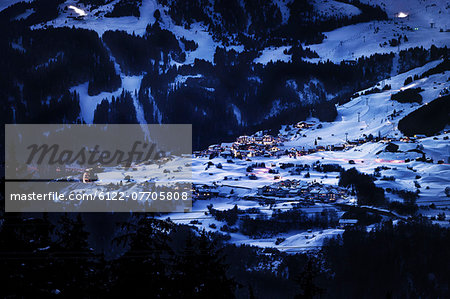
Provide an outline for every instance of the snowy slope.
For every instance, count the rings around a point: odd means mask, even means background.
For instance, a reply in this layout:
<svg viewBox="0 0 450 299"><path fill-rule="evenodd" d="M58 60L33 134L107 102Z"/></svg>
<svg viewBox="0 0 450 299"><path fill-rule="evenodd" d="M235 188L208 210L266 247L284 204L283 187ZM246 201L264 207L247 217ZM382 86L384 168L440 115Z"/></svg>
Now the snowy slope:
<svg viewBox="0 0 450 299"><path fill-rule="evenodd" d="M376 1L367 0L368 4L375 4L379 5L386 10L390 19L389 21L378 21L347 26L325 33L326 38L322 43L309 46L311 50L316 51L321 58L309 60L312 61L324 61L328 59L337 63L343 60L352 60L364 56L369 56L376 53L384 53L397 52L408 48L421 46L428 48L433 44L438 47L450 46L450 33L445 31L450 29L450 7L447 0L430 0L425 2L420 0L402 1L389 1L390 5L384 4L388 1ZM398 47L392 47L383 44L393 38L398 38L398 34L407 36L408 41L403 43ZM407 16L403 18L398 17L400 12L403 12ZM435 23L432 29L430 23ZM445 32L440 32L441 29Z"/></svg>
<svg viewBox="0 0 450 299"><path fill-rule="evenodd" d="M422 138L413 143L393 142L399 146L399 152L395 153L385 152L386 143L378 142L369 142L346 151L336 152L320 152L303 157L299 160L310 161L319 160L323 163L335 163L347 168L355 167L361 171L371 175L378 166L389 166L391 170L383 171L382 175L395 177L397 181L376 181L380 186L398 189L415 190L416 186L414 182L416 180L422 187L418 204L429 204L434 202L442 206L450 206L450 202L443 192L446 186L450 186L450 164L446 164L450 156L450 142L444 138L448 133L434 137ZM337 121L329 123L320 123L323 127L319 129L315 127L302 130L300 134L293 136L291 141L285 142L285 148L298 147L313 148L315 140L320 145L344 144L346 139L355 140L371 134L376 137L378 134L398 140L402 135L397 126L400 119L421 106L421 104L401 103L390 100L390 95L404 89L420 87L425 90L421 93L424 105L437 98L444 88L449 88L448 79L450 72L435 75L415 81L407 86L403 86L404 80L409 76L420 75L425 71L437 65L441 61L435 61L421 67L380 82L378 87L388 84L392 86L392 90L374 94L360 96L341 106L337 107L338 112ZM414 160L422 155L410 151L420 147L426 156L433 159L434 163L413 162L405 163L406 159ZM392 119L387 118L395 109L399 116ZM444 161L444 165L435 163L440 160ZM351 159L356 164L348 164Z"/></svg>
<svg viewBox="0 0 450 299"><path fill-rule="evenodd" d="M323 164L337 164L347 169L353 167L364 173L373 174L376 168L384 165L383 176L394 177L395 181L377 180L376 184L380 187L416 191L421 184L419 205L429 206L432 202L441 207L450 207L450 202L444 194L444 188L450 185L450 166L448 162L450 147L446 134L420 139L415 143L393 142L401 147L398 153L385 152L386 143L380 142L368 142L345 151L325 151L299 157L256 157L249 161L235 159L233 163L228 163L227 159L202 157L192 160L192 182L197 185L214 186L222 194L219 198L194 202L193 213L171 213L160 218L170 217L176 223L188 224L194 219L202 223L192 224L209 231L217 231L224 223L216 220L210 215L205 215L208 205L212 203L217 210L232 209L236 204L241 209L257 208L262 214L271 215L274 209L288 209L298 202L298 198L278 200L272 207L262 207L260 202L254 199L259 187L272 184L278 180L293 179L335 186L339 179L339 173L322 173L311 171L309 178L291 174L286 170L280 170L278 179L268 170L279 167L281 163L301 163L310 165L318 160ZM382 5L393 19L386 22L373 22L349 26L326 33L327 38L321 44L309 46L321 56L311 61L330 59L335 62L378 53L396 52L410 47L421 46L428 48L433 44L440 46L450 45L449 32L438 32L449 28L448 17L449 7L446 1L396 1L387 8L383 1L365 0L370 3ZM379 93L359 96L337 108L338 114L336 121L329 123L321 123L316 119L309 119L317 125L296 134L296 129L283 133L289 140L279 147L283 150L290 149L314 148L316 143L324 146L344 143L346 139L354 140L370 134L391 137L397 139L402 136L397 127L400 119L422 105L416 104L403 104L390 100L390 95L403 89L421 87L425 104L437 98L444 88L449 88L448 80L450 73L438 74L402 86L407 77L421 74L442 61L434 61L424 66L379 82L378 89L388 84L393 88ZM112 9L117 0L95 9L83 6L74 0L67 0L61 7L62 12L58 18L45 24L39 24L32 28L40 28L45 26L89 28L96 31L100 36L107 30L123 30L143 36L147 25L155 21L153 14L156 9L160 9L162 18L161 27L169 30L177 36L196 41L199 46L195 51L187 52L186 64L192 64L196 58L213 61L215 48L223 44L214 40L211 33L200 23L193 24L190 29L175 25L163 7L155 0L144 0L140 9L141 17L104 18L104 14ZM272 238L252 239L239 233L230 233L231 241L237 244L249 244L262 247L275 247L284 251L294 251L300 248L311 249L321 245L325 237L340 234L343 230L331 228L323 231L294 231ZM116 63L116 69L122 80L122 87L111 93L104 92L96 96L88 96L88 82L71 88L80 94L81 115L85 122L92 123L96 106L105 98L109 100L121 93L122 88L132 93L139 123L145 123L142 109L133 92L139 88L143 76L125 76ZM140 190L153 173L152 167L141 165L135 171L126 172L122 169L111 169L99 174L99 180L95 188L103 188L110 183L117 184L127 175L132 175L135 185L132 190ZM355 6L332 0L314 0L314 7L325 15L355 15L361 12ZM290 55L283 54L288 46L266 48L254 63L266 64L271 61L290 61ZM395 48L380 45L399 34L408 36L408 41ZM72 4L87 13L83 20L70 19L70 12L63 9ZM435 159L434 164L414 161L420 154L409 151L419 146L427 156ZM301 210L313 214L333 205L316 203ZM264 162L267 167L255 169L253 173L257 179L249 180L247 167L257 162ZM284 23L289 17L288 0L280 0L276 3L281 9ZM202 75L178 75L173 85L181 84L189 78L197 78ZM237 121L241 123L241 113L238 107L232 106ZM356 197L347 197L342 203L353 204ZM386 194L390 200L399 200L398 195ZM275 245L277 237L287 238L281 244ZM220 163L223 167L207 166L208 162ZM238 51L243 51L243 46L228 46ZM400 12L410 17L400 18L394 16ZM393 118L387 117L395 111L399 114ZM437 28L431 28L430 22L434 22ZM444 164L436 164L437 160L444 160ZM159 178L166 178L163 172ZM407 164L406 159L413 159Z"/></svg>
<svg viewBox="0 0 450 299"><path fill-rule="evenodd" d="M375 53L390 53L417 46L428 48L433 44L439 47L450 45L450 33L438 31L450 29L449 17L450 9L447 1L432 0L425 2L417 0L409 1L395 1L389 5L385 4L383 0L366 0L368 4L379 5L386 10L391 20L387 21L363 23L344 27L325 33L326 38L321 44L311 45L311 49L319 54L320 58L306 59L313 62L329 60L338 63L343 60L351 60L363 56L369 56ZM139 18L130 16L117 18L110 18L104 17L105 13L110 12L118 0L97 8L85 7L76 0L67 0L61 6L61 15L56 19L33 27L53 26L58 27L64 26L90 29L96 31L100 36L107 30L121 30L138 35L143 35L147 25L155 22L154 13L157 8L161 13L161 27L172 32L179 38L183 37L189 40L194 40L199 46L195 51L187 52L185 64L192 64L196 58L213 62L214 51L217 46L223 46L221 42L215 41L212 35L205 26L200 23L194 23L190 29L175 25L167 13L167 8L162 6L155 0L143 0ZM332 0L314 0L313 5L316 11L324 16L352 16L360 13L359 9L352 5ZM266 48L254 62L264 64L270 61L290 61L290 56L283 53L287 46ZM289 0L280 0L276 2L282 13L283 23L287 22L290 13L288 8ZM81 20L70 18L72 10L63 10L70 5L77 7L85 11L87 15ZM409 40L396 47L382 44L399 35L406 35ZM242 46L231 46L225 47L240 52L244 50ZM403 18L397 17L400 11L409 16ZM436 23L434 28L430 28L430 22Z"/></svg>
<svg viewBox="0 0 450 299"><path fill-rule="evenodd" d="M274 176L268 173L268 169L281 163L294 163L309 164L319 161L323 164L337 164L347 169L353 167L364 173L373 174L376 168L383 166L390 168L381 171L382 176L395 177L396 181L377 180L376 184L385 188L415 191L416 187L415 180L422 186L418 205L428 205L433 202L439 206L450 206L450 202L444 194L445 187L450 185L450 165L446 164L450 154L450 143L443 138L449 133L420 139L413 143L394 141L399 147L399 153L385 152L386 142L368 142L345 151L325 151L295 158L283 157L253 157L251 161L236 160L230 164L223 158L196 158L193 162L194 183L211 185L232 187L238 196L242 197L255 194L257 188L274 183ZM422 87L423 103L427 103L437 98L443 89L448 87L447 79L450 73L438 74L415 81L407 86L402 86L408 76L420 75L427 70L437 65L442 61L434 61L424 66L382 81L377 87L387 84L391 85L393 89L380 93L360 96L337 108L338 116L335 122L319 124L318 120L310 119L309 122L317 122L313 128L302 129L300 134L289 135L287 131L282 131L285 137L291 137L290 141L285 142L281 149L292 149L313 148L315 139L322 146L345 143L346 138L353 140L359 139L364 135L387 136L398 140L402 135L397 128L398 121L404 116L420 107L420 104L403 104L390 100L390 95L397 92L401 89L417 87ZM338 181L338 173L326 175L310 171L311 178L305 178L290 174L286 171L279 170L281 179L300 179L306 182L318 181L325 184L336 185ZM250 164L264 162L267 168L254 170L257 180L248 180L246 169ZM433 159L435 163L427 163L414 161L420 154L410 151L420 147L426 156ZM393 119L386 118L394 109L400 114ZM215 164L221 163L223 167L219 169L213 166L206 166L210 160ZM397 196L387 193L387 197L392 200L399 200ZM437 160L444 160L445 164L437 164ZM413 160L406 164L405 159ZM358 123L358 111L361 117ZM293 128L289 133L296 132ZM350 164L350 159L356 163ZM229 189L223 189L226 194Z"/></svg>
<svg viewBox="0 0 450 299"><path fill-rule="evenodd" d="M274 2L279 8L281 13L282 19L283 24L286 24L288 20L290 15L290 11L288 5L293 1L291 0L274 0Z"/></svg>
<svg viewBox="0 0 450 299"><path fill-rule="evenodd" d="M215 50L217 46L223 46L221 42L215 42L212 35L202 23L195 23L188 29L174 24L172 19L167 14L167 8L159 4L157 0L143 0L140 9L140 18L132 16L108 18L103 16L108 12L111 11L118 0L116 0L108 4L92 9L81 4L76 0L66 0L60 7L61 12L58 18L43 24L34 25L32 28L41 28L45 26L82 28L96 31L101 36L106 30L121 30L131 34L133 33L141 37L145 32L147 25L155 23L154 12L158 9L161 13L161 28L169 30L178 38L184 37L188 40L193 40L198 44L198 48L194 51L188 51L186 54L186 61L182 64L192 64L195 59L202 59L213 62ZM70 17L72 13L70 9L66 10L63 9L71 5L83 10L86 14L81 21ZM240 52L244 50L243 46L236 46L230 45L225 48Z"/></svg>
<svg viewBox="0 0 450 299"><path fill-rule="evenodd" d="M316 12L325 17L332 16L340 17L357 15L361 13L360 9L350 4L332 0L313 0L312 3Z"/></svg>
<svg viewBox="0 0 450 299"><path fill-rule="evenodd" d="M319 137L323 139L318 141L318 145L343 143L346 139L354 140L370 134L374 136L389 136L393 137L401 135L397 128L398 121L403 117L422 105L416 103L410 104L404 104L389 100L391 95L401 90L420 87L426 90L421 93L425 103L429 102L435 99L444 88L448 88L448 84L445 83L450 73L438 74L415 81L407 86L403 86L405 79L410 76L420 75L427 70L437 65L442 61L434 61L424 66L382 81L376 86L381 89L385 85L390 84L392 89L379 93L360 96L341 106L337 107L338 115L335 122L327 123L322 123L323 128L318 130L313 128L308 130L302 131L302 136L295 137L292 142L286 143L287 146L301 145L308 148L314 146L314 141ZM399 112L399 116L392 120L387 117L395 111ZM442 82L439 85L433 82Z"/></svg>
<svg viewBox="0 0 450 299"><path fill-rule="evenodd" d="M402 12L409 15L409 20L415 22L419 25L424 26L429 26L430 22L434 22L438 28L449 29L450 21L448 17L450 12L450 4L448 0L397 0L393 1L381 0L362 0L362 2L372 5L378 5L387 12L389 17L395 17L398 13Z"/></svg>
<svg viewBox="0 0 450 299"><path fill-rule="evenodd" d="M110 3L96 8L92 8L89 6L85 6L76 0L68 0L60 5L60 16L54 20L50 21L45 24L34 25L33 28L40 28L44 26L65 27L71 27L89 29L96 31L101 36L106 30L123 30L127 32L142 36L145 32L146 26L155 22L153 14L156 9L163 9L158 5L156 0L144 0L140 9L140 18L132 16L113 18L103 17L106 13L111 11L118 0L113 1ZM70 6L73 6L84 11L86 15L81 21L70 17L73 14L71 9L65 9Z"/></svg>
<svg viewBox="0 0 450 299"><path fill-rule="evenodd" d="M281 61L287 62L291 61L291 55L285 54L284 52L289 50L291 48L287 46L282 46L280 47L271 47L265 48L262 52L260 56L254 59L254 63L266 64L270 62L274 62Z"/></svg>
<svg viewBox="0 0 450 299"><path fill-rule="evenodd" d="M88 82L75 86L70 89L71 92L76 91L80 96L80 102L81 116L84 121L88 124L93 123L95 110L98 104L100 104L102 100L107 99L105 100L111 101L113 96L118 97L122 93L122 89L130 92L135 100L134 93L137 90L139 90L141 80L143 76L127 76L121 75L122 83L122 87L113 92L102 92L99 94L91 97L88 93ZM146 123L143 117L142 111L138 110L140 107L136 101L134 101L137 112L137 117L139 121L139 116L141 116L142 123ZM138 115L140 111L142 115Z"/></svg>
<svg viewBox="0 0 450 299"><path fill-rule="evenodd" d="M434 216L450 206L450 201L443 190L450 185L450 165L447 161L450 155L450 143L443 137L449 137L448 132L433 137L421 138L414 143L403 142L398 140L401 134L396 128L399 119L420 106L419 104L402 104L390 100L390 95L400 89L418 87L424 88L422 94L425 104L435 99L448 84L449 72L433 75L428 78L417 80L407 86L403 86L404 80L409 76L420 75L442 61L434 61L424 66L396 76L379 83L378 87L388 83L393 89L381 93L359 96L344 105L338 107L338 119L333 123L317 123L314 127L301 130L301 135L288 135L296 129L281 131L284 136L292 139L279 146L281 149L300 148L313 148L315 139L322 138L317 145L330 145L344 142L346 137L350 140L358 139L364 134L370 134L394 137L399 148L398 153L385 152L386 142L368 142L344 151L322 151L294 158L285 155L280 157L252 157L251 161L236 159L231 163L225 158L196 157L192 159L192 183L197 186L209 186L219 192L218 198L194 201L191 213L176 212L158 216L162 219L170 218L174 223L191 225L203 230L226 233L220 230L226 223L215 219L208 211L208 205L212 205L215 210L228 210L237 205L240 210L256 209L259 213L250 212L248 216L264 215L270 217L275 210L288 210L299 203L299 198L276 198L273 205L263 205L257 197L257 188L269 185L281 180L299 180L306 184L316 182L330 186L337 186L339 179L339 172L321 173L310 169L310 177L288 173L290 169L280 169L280 163L306 164L310 165L318 161L322 164L337 164L346 169L356 167L361 173L374 174L374 170L382 166L381 175L395 178L395 180L375 180L376 185L385 188L413 191L420 190L417 203L421 208L419 212L429 216ZM322 245L325 238L342 234L344 230L331 227L323 230L316 229L301 231L291 231L274 236L261 238L252 238L238 231L229 233L230 241L236 244L246 244L264 248L269 247L290 253L308 250L316 250ZM134 171L125 171L121 169L110 169L98 174L99 180L93 188L100 189L111 183L117 184L127 175L131 175L135 184L131 190L138 191L142 183L154 177L161 179L167 178L163 173L156 173L152 166L138 165ZM311 216L326 209L335 209L340 217L344 213L332 203L313 202L302 207L302 211ZM420 148L427 156L434 159L434 163L426 163L414 160L421 154L410 150ZM257 180L249 180L247 167L260 162L265 162L265 167L252 169ZM355 204L356 198L351 195L338 201L342 204ZM391 201L401 201L398 195L386 192L386 197ZM390 120L385 119L394 110L400 112L400 116ZM124 82L131 90L139 78ZM279 170L277 177L269 172L269 168ZM433 203L437 208L428 208ZM437 165L438 160L446 161ZM356 118L360 111L360 121ZM220 163L222 167L215 167Z"/></svg>

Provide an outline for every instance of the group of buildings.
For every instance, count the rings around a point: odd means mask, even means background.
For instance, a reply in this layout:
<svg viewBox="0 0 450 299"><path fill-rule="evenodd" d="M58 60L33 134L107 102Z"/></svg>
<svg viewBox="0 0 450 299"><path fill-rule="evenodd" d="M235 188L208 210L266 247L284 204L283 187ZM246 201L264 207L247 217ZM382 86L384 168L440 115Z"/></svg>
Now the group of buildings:
<svg viewBox="0 0 450 299"><path fill-rule="evenodd" d="M244 135L237 138L236 141L230 144L218 144L209 146L206 150L194 152L194 156L220 156L224 158L243 158L261 156L269 157L274 156L280 156L284 153L278 146L282 145L285 140L281 137L275 137L271 135L253 136L248 136Z"/></svg>
<svg viewBox="0 0 450 299"><path fill-rule="evenodd" d="M258 188L258 195L266 197L291 198L295 198L300 197L305 200L328 202L334 202L339 199L345 198L350 194L348 189L336 186L322 184L317 182L309 182L298 180L285 180L283 181L277 182L271 185Z"/></svg>
<svg viewBox="0 0 450 299"><path fill-rule="evenodd" d="M352 140L346 140L341 143L325 145L318 145L316 142L314 146L307 148L303 147L299 148L293 147L288 149L283 147L284 142L288 140L281 136L275 137L271 135L256 134L252 136L245 135L237 137L235 142L211 145L206 150L193 152L195 157L218 156L225 158L240 158L263 157L279 157L284 155L294 158L322 151L340 151L347 150L362 144L373 141L389 142L393 141L412 142L416 141L416 137L403 137L399 138L389 137L383 137L379 136L375 137L370 134L369 136L364 135L358 139ZM304 129L309 129L316 124L309 122L301 121L294 125L299 132Z"/></svg>
<svg viewBox="0 0 450 299"><path fill-rule="evenodd" d="M257 198L293 198L310 201L331 202L346 198L350 195L350 191L348 189L337 186L327 185L316 182L307 182L293 179L295 180L285 180L277 182L271 185L264 186L257 189ZM230 195L219 191L216 186L201 185L203 186L193 186L193 196L197 199L207 199L217 197L227 197Z"/></svg>

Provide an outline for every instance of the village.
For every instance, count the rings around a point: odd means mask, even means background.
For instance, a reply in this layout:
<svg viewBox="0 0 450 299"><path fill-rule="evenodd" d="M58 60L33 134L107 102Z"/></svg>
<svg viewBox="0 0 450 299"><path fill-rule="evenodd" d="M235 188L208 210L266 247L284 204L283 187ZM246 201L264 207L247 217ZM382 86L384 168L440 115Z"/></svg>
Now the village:
<svg viewBox="0 0 450 299"><path fill-rule="evenodd" d="M313 203L315 202L334 203L340 200L347 200L351 195L353 190L336 186L324 184L315 181L309 182L293 179L288 179L282 181L276 182L270 185L265 185L258 188L256 194L248 195L244 197L247 199L263 200L271 199L282 200L282 199ZM230 197L234 192L230 194L219 191L218 185L209 186L207 185L193 185L193 199L205 200L217 197Z"/></svg>
<svg viewBox="0 0 450 299"><path fill-rule="evenodd" d="M244 135L237 137L235 142L210 145L207 149L200 151L193 151L194 158L199 157L210 157L211 159L215 157L229 158L248 159L254 157L276 157L287 156L291 158L295 158L323 151L344 151L369 142L376 142L387 143L394 142L415 143L418 139L427 137L424 135L417 135L413 137L401 136L402 137L392 136L376 136L363 134L361 138L353 140L345 139L341 143L329 144L318 144L323 138L317 137L312 146L308 147L304 146L300 147L286 147L284 143L290 139L280 133L277 137L267 134L263 135L261 131L256 134L251 136ZM321 129L322 125L309 122L301 121L294 126L289 135L302 136L302 130L313 128Z"/></svg>

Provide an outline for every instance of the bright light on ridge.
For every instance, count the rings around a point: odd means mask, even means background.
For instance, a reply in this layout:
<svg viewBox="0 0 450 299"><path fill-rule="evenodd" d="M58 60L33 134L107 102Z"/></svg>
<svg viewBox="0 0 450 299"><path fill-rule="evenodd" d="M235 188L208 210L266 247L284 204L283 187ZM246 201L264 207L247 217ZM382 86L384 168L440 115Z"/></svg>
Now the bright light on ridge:
<svg viewBox="0 0 450 299"><path fill-rule="evenodd" d="M70 5L69 7L68 5L68 8L74 10L74 12L78 14L80 16L85 16L88 14L85 11L74 6Z"/></svg>

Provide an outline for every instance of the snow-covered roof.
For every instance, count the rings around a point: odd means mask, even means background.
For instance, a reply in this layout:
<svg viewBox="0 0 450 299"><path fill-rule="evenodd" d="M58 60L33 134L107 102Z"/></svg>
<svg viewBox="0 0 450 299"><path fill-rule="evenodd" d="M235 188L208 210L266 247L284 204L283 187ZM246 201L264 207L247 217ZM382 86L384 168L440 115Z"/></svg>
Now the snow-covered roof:
<svg viewBox="0 0 450 299"><path fill-rule="evenodd" d="M341 224L357 224L358 222L358 220L356 219L340 219L339 222Z"/></svg>

